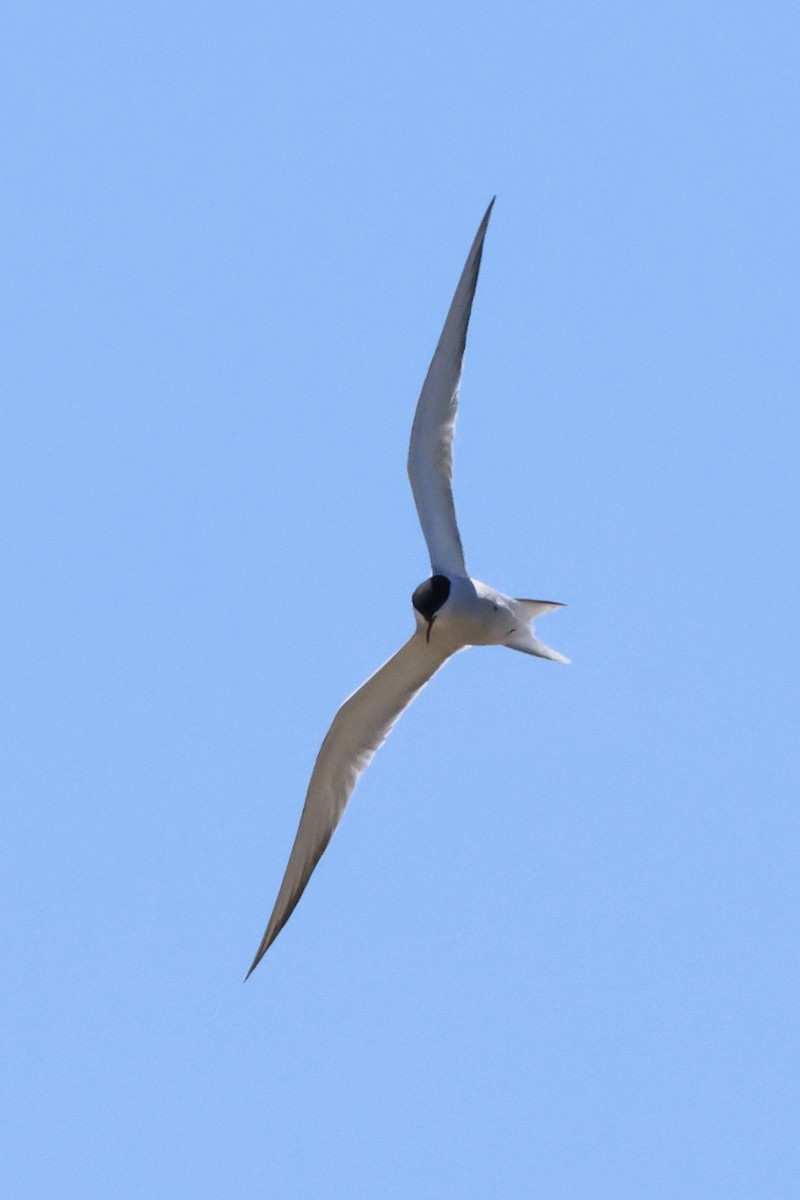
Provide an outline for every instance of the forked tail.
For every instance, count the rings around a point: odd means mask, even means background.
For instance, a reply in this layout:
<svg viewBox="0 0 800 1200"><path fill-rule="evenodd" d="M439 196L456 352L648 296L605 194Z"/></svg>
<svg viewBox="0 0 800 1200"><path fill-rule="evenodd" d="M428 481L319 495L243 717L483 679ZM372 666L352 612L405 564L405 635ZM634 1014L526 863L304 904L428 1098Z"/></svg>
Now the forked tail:
<svg viewBox="0 0 800 1200"><path fill-rule="evenodd" d="M518 620L518 624L504 644L510 648L539 657L569 664L569 659L535 638L531 624L535 618L565 606L560 603L518 598L514 600L514 610Z"/></svg>

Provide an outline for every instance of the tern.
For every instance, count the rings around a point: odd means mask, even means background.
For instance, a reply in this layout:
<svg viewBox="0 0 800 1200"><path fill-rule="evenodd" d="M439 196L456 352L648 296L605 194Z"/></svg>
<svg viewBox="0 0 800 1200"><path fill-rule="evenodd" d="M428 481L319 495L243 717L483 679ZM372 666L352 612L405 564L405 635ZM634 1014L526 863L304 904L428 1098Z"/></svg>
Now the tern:
<svg viewBox="0 0 800 1200"><path fill-rule="evenodd" d="M246 978L251 974L291 916L333 834L358 780L404 710L452 655L473 645L500 645L535 656L566 663L569 659L535 639L531 621L563 605L555 602L513 598L468 575L457 524L452 489L452 448L467 331L493 199L484 215L468 255L418 401L410 439L408 475L431 564L431 576L414 590L412 599L416 628L408 642L341 705L321 746L312 773L294 844L269 922Z"/></svg>

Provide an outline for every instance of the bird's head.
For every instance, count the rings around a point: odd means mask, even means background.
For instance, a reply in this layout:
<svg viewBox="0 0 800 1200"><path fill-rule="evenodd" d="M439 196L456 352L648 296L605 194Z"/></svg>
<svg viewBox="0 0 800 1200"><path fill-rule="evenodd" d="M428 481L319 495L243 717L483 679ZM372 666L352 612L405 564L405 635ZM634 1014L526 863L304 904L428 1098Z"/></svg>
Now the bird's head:
<svg viewBox="0 0 800 1200"><path fill-rule="evenodd" d="M451 588L450 580L445 576L437 574L420 584L412 594L412 604L415 610L426 624L426 643L430 640L431 629L436 616L449 597Z"/></svg>

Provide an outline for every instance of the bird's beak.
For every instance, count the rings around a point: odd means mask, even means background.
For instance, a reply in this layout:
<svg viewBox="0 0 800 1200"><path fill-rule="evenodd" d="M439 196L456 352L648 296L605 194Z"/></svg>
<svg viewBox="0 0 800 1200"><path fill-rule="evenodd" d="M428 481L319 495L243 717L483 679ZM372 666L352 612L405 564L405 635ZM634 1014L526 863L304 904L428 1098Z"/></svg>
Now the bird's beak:
<svg viewBox="0 0 800 1200"><path fill-rule="evenodd" d="M426 643L429 643L430 639L431 629L435 619L435 615L431 617L427 624L426 637Z"/></svg>

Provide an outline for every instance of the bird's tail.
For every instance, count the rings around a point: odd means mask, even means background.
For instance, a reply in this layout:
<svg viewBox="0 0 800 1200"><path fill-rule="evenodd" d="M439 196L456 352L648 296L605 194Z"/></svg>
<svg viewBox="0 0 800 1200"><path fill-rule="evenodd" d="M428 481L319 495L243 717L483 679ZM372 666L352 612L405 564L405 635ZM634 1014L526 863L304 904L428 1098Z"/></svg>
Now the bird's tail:
<svg viewBox="0 0 800 1200"><path fill-rule="evenodd" d="M562 603L517 598L514 602L515 614L518 618L518 624L504 644L510 648L536 656L568 664L570 660L555 650L547 646L534 637L531 623L537 617L563 607Z"/></svg>

